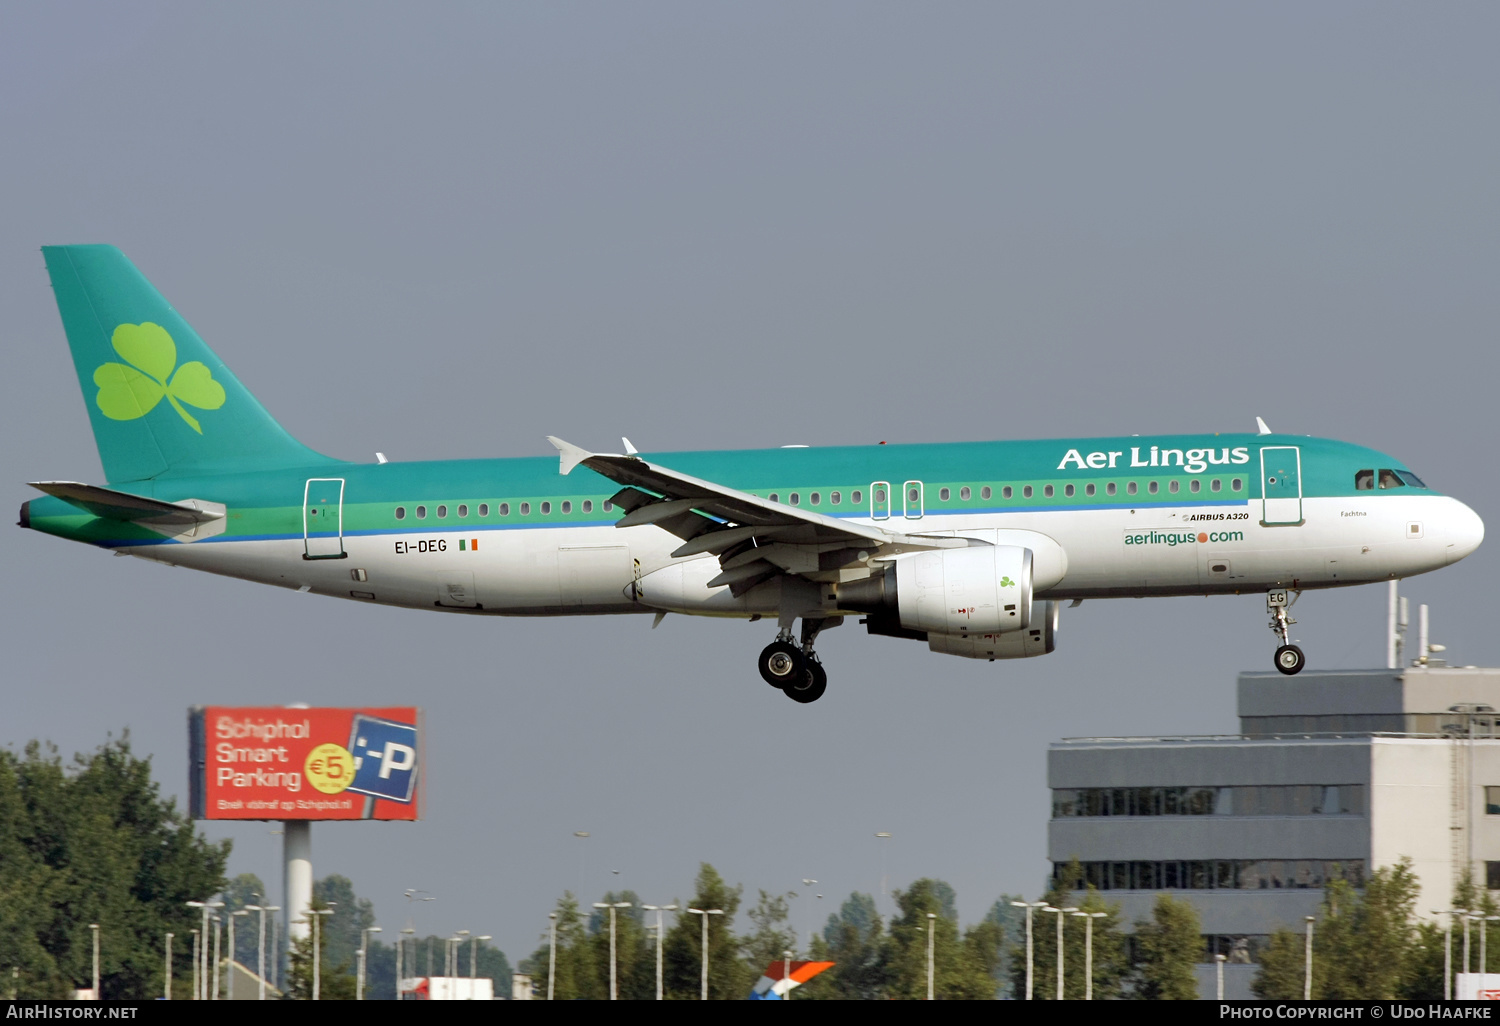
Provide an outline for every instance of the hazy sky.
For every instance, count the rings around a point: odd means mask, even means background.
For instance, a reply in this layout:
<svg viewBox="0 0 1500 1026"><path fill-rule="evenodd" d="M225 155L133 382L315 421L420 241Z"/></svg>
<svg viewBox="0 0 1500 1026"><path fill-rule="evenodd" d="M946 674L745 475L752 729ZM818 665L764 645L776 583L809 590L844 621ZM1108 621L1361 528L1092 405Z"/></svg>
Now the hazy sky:
<svg viewBox="0 0 1500 1026"><path fill-rule="evenodd" d="M1500 507L1495 461L1500 11L1488 4L673 4L0 4L0 469L17 506L35 479L103 479L38 247L104 241L121 246L292 433L333 456L403 460L550 454L546 433L610 450L624 433L645 450L1251 429L1258 414L1278 430L1348 439L1389 451L1493 522ZM1057 653L1025 662L972 663L846 625L819 640L832 681L824 701L798 707L760 682L752 663L774 626L682 618L482 619L367 607L178 571L13 529L3 550L3 744L48 737L70 753L127 727L171 793L185 794L188 705L420 703L428 712L428 815L422 823L315 826L315 874L346 873L391 930L407 887L431 891L417 928L489 932L514 959L531 950L560 891L632 887L650 902L688 896L700 860L748 888L824 892L794 905L799 931L853 890L879 890L881 830L893 886L927 874L951 881L968 922L1005 891L1039 892L1046 869L1044 747L1055 736L1233 731L1235 672L1271 666L1261 597L1095 602L1065 612ZM1407 585L1459 663L1500 661L1492 597L1499 548L1494 541L1461 564ZM1314 668L1378 665L1383 658L1383 588L1308 594L1295 629ZM236 841L230 869L280 883L280 842L267 825L205 826Z"/></svg>

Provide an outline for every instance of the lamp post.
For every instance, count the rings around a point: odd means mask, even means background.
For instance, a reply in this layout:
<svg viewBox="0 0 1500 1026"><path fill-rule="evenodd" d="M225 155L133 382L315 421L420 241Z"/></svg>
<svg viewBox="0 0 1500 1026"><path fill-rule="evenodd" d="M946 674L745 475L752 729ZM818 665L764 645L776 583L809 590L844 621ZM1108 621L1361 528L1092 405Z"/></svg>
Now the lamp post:
<svg viewBox="0 0 1500 1026"><path fill-rule="evenodd" d="M1312 982L1312 959L1313 933L1315 917L1311 916L1305 916L1305 955L1304 978L1303 1000L1311 1000Z"/></svg>
<svg viewBox="0 0 1500 1026"><path fill-rule="evenodd" d="M1224 965L1226 961L1226 956L1221 953L1215 955L1216 973L1216 998L1221 1001L1224 999Z"/></svg>
<svg viewBox="0 0 1500 1026"><path fill-rule="evenodd" d="M308 908L307 913L311 921L313 946L312 1001L320 1000L320 951L321 917L334 914L332 909L312 909Z"/></svg>
<svg viewBox="0 0 1500 1026"><path fill-rule="evenodd" d="M477 980L477 942L486 942L492 939L491 935L480 935L476 937L471 937L471 952L470 975L470 981ZM470 999L473 1000L474 989L474 985L471 981L470 991Z"/></svg>
<svg viewBox="0 0 1500 1026"><path fill-rule="evenodd" d="M657 912L655 928L656 932L656 1000L660 1001L664 999L663 984L663 911L676 911L678 907L675 903L661 906L648 904L642 905L643 909Z"/></svg>
<svg viewBox="0 0 1500 1026"><path fill-rule="evenodd" d="M212 964L213 968L210 999L215 1001L219 1000L221 972L220 959L222 924L222 918L216 913L212 916L213 938Z"/></svg>
<svg viewBox="0 0 1500 1026"><path fill-rule="evenodd" d="M371 933L384 932L380 926L373 926L361 930L361 946L359 952L359 962L357 980L357 993L356 1000L364 1000L364 992L367 974L367 952L368 940Z"/></svg>
<svg viewBox="0 0 1500 1026"><path fill-rule="evenodd" d="M266 1001L266 967L265 960L266 956L265 935L266 913L280 911L280 906L246 905L245 910L259 912L257 969L258 981L258 1000Z"/></svg>
<svg viewBox="0 0 1500 1026"><path fill-rule="evenodd" d="M786 991L782 999L787 1000L791 999L792 984L790 964L794 953L790 949L783 952L784 958L783 972Z"/></svg>
<svg viewBox="0 0 1500 1026"><path fill-rule="evenodd" d="M935 1001L934 990L934 943L936 914L930 912L925 915L928 921L927 938L927 1001Z"/></svg>
<svg viewBox="0 0 1500 1026"><path fill-rule="evenodd" d="M688 912L702 917L701 948L702 957L701 976L701 993L700 1000L708 1001L708 947L709 933L708 929L709 915L724 915L723 909L711 909L703 910L689 907Z"/></svg>
<svg viewBox="0 0 1500 1026"><path fill-rule="evenodd" d="M99 924L93 922L89 927L92 934L92 953L93 957L92 976L92 992L94 1001L101 1000L100 989L100 949Z"/></svg>
<svg viewBox="0 0 1500 1026"><path fill-rule="evenodd" d="M403 961L404 949L409 938L414 938L415 928L408 927L401 930L396 943L396 970L397 1001L402 1000ZM414 965L415 959L415 950L410 955Z"/></svg>
<svg viewBox="0 0 1500 1026"><path fill-rule="evenodd" d="M1056 951L1057 965L1056 988L1056 1000L1060 1001L1064 1000L1064 968L1063 925L1064 916L1079 911L1076 907L1055 908L1049 905L1043 905L1042 911L1058 915L1056 933Z"/></svg>
<svg viewBox="0 0 1500 1026"><path fill-rule="evenodd" d="M175 933L168 931L165 936L165 970L164 999L170 1001L171 997L172 977L172 941Z"/></svg>
<svg viewBox="0 0 1500 1026"><path fill-rule="evenodd" d="M813 908L809 906L809 911L810 917L807 935L809 946L815 929L815 913ZM819 881L808 878L803 878L802 882L805 889L810 888L817 884Z"/></svg>
<svg viewBox="0 0 1500 1026"><path fill-rule="evenodd" d="M1487 935L1487 922L1500 920L1500 916L1490 915L1485 915L1481 923L1480 966L1480 971L1481 975L1488 974L1488 969L1486 943Z"/></svg>
<svg viewBox="0 0 1500 1026"><path fill-rule="evenodd" d="M1472 917L1472 910L1466 909L1461 911L1464 931L1463 974L1468 974L1472 971L1470 940L1470 921Z"/></svg>
<svg viewBox="0 0 1500 1026"><path fill-rule="evenodd" d="M194 1000L206 999L208 995L207 957L209 918L212 910L223 906L223 902L201 901L189 901L184 904L190 907L202 909L202 926L195 943Z"/></svg>
<svg viewBox="0 0 1500 1026"><path fill-rule="evenodd" d="M1085 959L1086 982L1085 987L1085 1000L1092 1000L1092 924L1095 919L1105 917L1108 913L1100 912L1091 912L1075 911L1072 915L1085 919L1086 932ZM1222 969L1220 970L1221 984L1220 988L1222 991Z"/></svg>
<svg viewBox="0 0 1500 1026"><path fill-rule="evenodd" d="M237 926L235 919L239 917L245 917L249 915L249 909L242 909L232 912L229 924L229 944L228 963L226 967L226 975L227 979L226 988L230 1000L234 999L234 968L236 960Z"/></svg>
<svg viewBox="0 0 1500 1026"><path fill-rule="evenodd" d="M1446 916L1445 923L1444 978L1444 1000L1452 1000L1452 951L1451 936L1452 916L1458 914L1457 910L1432 910L1433 915Z"/></svg>
<svg viewBox="0 0 1500 1026"><path fill-rule="evenodd" d="M547 1001L554 1000L554 989L556 958L556 937L557 913L548 913L549 923L549 964L547 994Z"/></svg>
<svg viewBox="0 0 1500 1026"><path fill-rule="evenodd" d="M616 909L632 907L632 903L626 902L601 903L597 902L592 904L595 909L609 909L610 929L610 1000L617 1000L616 938Z"/></svg>
<svg viewBox="0 0 1500 1026"><path fill-rule="evenodd" d="M1011 901L1012 906L1026 908L1026 993L1025 1000L1033 1000L1033 969L1034 965L1033 948L1033 913L1035 909L1047 907L1047 903L1043 901L1031 903L1020 901Z"/></svg>

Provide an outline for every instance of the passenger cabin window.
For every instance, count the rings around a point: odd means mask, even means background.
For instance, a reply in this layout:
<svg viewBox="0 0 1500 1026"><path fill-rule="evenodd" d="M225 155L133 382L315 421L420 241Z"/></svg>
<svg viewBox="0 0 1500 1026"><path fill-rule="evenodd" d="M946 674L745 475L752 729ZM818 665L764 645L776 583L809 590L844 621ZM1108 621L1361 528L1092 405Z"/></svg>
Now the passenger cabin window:
<svg viewBox="0 0 1500 1026"><path fill-rule="evenodd" d="M1374 486L1374 469L1362 469L1355 472L1355 490L1373 490Z"/></svg>
<svg viewBox="0 0 1500 1026"><path fill-rule="evenodd" d="M1180 482L1177 480L1172 480L1169 484L1169 492L1174 494L1180 492Z"/></svg>
<svg viewBox="0 0 1500 1026"><path fill-rule="evenodd" d="M1231 485L1233 491L1237 492L1241 490L1243 486L1242 479L1234 478Z"/></svg>
<svg viewBox="0 0 1500 1026"><path fill-rule="evenodd" d="M395 510L395 519L402 520L406 517L406 511L404 507L397 506Z"/></svg>
<svg viewBox="0 0 1500 1026"><path fill-rule="evenodd" d="M780 501L778 493L771 493L768 497L769 501L774 502L778 502Z"/></svg>
<svg viewBox="0 0 1500 1026"><path fill-rule="evenodd" d="M1152 494L1157 494L1159 487L1159 483L1155 481L1151 481L1148 485L1148 492Z"/></svg>
<svg viewBox="0 0 1500 1026"><path fill-rule="evenodd" d="M605 512L609 512L613 510L613 505L611 501L605 501L602 505L602 510Z"/></svg>
<svg viewBox="0 0 1500 1026"><path fill-rule="evenodd" d="M1193 479L1190 483L1189 488L1192 493L1198 493L1201 489L1201 481L1197 479Z"/></svg>
<svg viewBox="0 0 1500 1026"><path fill-rule="evenodd" d="M1054 486L1050 485L1044 486L1044 497L1050 498L1054 496Z"/></svg>
<svg viewBox="0 0 1500 1026"><path fill-rule="evenodd" d="M1022 493L1024 498L1031 498L1033 494L1033 488L1029 484L1023 487Z"/></svg>
<svg viewBox="0 0 1500 1026"><path fill-rule="evenodd" d="M1117 486L1115 482L1110 482L1106 484L1106 494L1110 496L1116 495L1117 491Z"/></svg>
<svg viewBox="0 0 1500 1026"><path fill-rule="evenodd" d="M1091 497L1096 494L1096 484L1090 483L1085 486L1085 495Z"/></svg>
<svg viewBox="0 0 1500 1026"><path fill-rule="evenodd" d="M418 505L415 510L417 519L425 519L427 515L427 508L423 505Z"/></svg>
<svg viewBox="0 0 1500 1026"><path fill-rule="evenodd" d="M521 515L529 515L530 511L530 506L529 502L522 502L519 506L519 511Z"/></svg>
<svg viewBox="0 0 1500 1026"><path fill-rule="evenodd" d="M854 490L851 494L851 503L858 505L863 501L862 496L862 492L859 490Z"/></svg>
<svg viewBox="0 0 1500 1026"><path fill-rule="evenodd" d="M481 517L487 517L489 514L489 505L486 503L481 503L478 508L478 515Z"/></svg>
<svg viewBox="0 0 1500 1026"><path fill-rule="evenodd" d="M460 504L457 509L457 515L461 518L467 517L469 513L469 509L467 504Z"/></svg>
<svg viewBox="0 0 1500 1026"><path fill-rule="evenodd" d="M1383 468L1379 470L1379 486L1381 490L1405 487L1405 483L1397 474L1394 470L1386 469Z"/></svg>
<svg viewBox="0 0 1500 1026"><path fill-rule="evenodd" d="M540 510L541 514L546 515L551 513L551 502L543 501L540 506Z"/></svg>
<svg viewBox="0 0 1500 1026"><path fill-rule="evenodd" d="M981 490L981 498L987 500L992 497L992 491L990 486L983 486ZM1005 491L1005 495L1008 499L1010 493L1008 487Z"/></svg>
<svg viewBox="0 0 1500 1026"><path fill-rule="evenodd" d="M799 493L794 492L789 495L791 505L795 506L800 505L800 497Z"/></svg>
<svg viewBox="0 0 1500 1026"><path fill-rule="evenodd" d="M960 499L967 502L971 497L971 489L967 486L963 486L960 490Z"/></svg>
<svg viewBox="0 0 1500 1026"><path fill-rule="evenodd" d="M1007 500L1013 498L1013 490L1011 486L1004 486L1002 490L1002 497Z"/></svg>
<svg viewBox="0 0 1500 1026"><path fill-rule="evenodd" d="M1073 497L1075 494L1075 485L1069 484L1065 486L1064 492L1066 497Z"/></svg>
<svg viewBox="0 0 1500 1026"><path fill-rule="evenodd" d="M572 505L570 501L563 501L561 504L561 513L568 514L572 512Z"/></svg>
<svg viewBox="0 0 1500 1026"><path fill-rule="evenodd" d="M810 493L810 504L817 507L821 502L821 495L817 492Z"/></svg>
<svg viewBox="0 0 1500 1026"><path fill-rule="evenodd" d="M439 505L436 512L438 518L446 518L448 511L447 505Z"/></svg>
<svg viewBox="0 0 1500 1026"><path fill-rule="evenodd" d="M1133 495L1137 494L1138 487L1136 482L1132 481L1127 484L1127 494Z"/></svg>
<svg viewBox="0 0 1500 1026"><path fill-rule="evenodd" d="M508 503L501 503L498 507L498 513L502 516L508 516L510 513L510 507Z"/></svg>
<svg viewBox="0 0 1500 1026"><path fill-rule="evenodd" d="M592 511L593 505L591 500L584 500L582 504L582 511L585 513L591 513Z"/></svg>
<svg viewBox="0 0 1500 1026"><path fill-rule="evenodd" d="M832 505L840 505L843 497L839 491L834 491L830 493L830 501Z"/></svg>
<svg viewBox="0 0 1500 1026"><path fill-rule="evenodd" d="M1220 479L1213 479L1210 484L1211 491L1215 492L1219 492L1222 486Z"/></svg>
<svg viewBox="0 0 1500 1026"><path fill-rule="evenodd" d="M950 488L944 487L939 490L939 498L943 501L948 501L951 495Z"/></svg>

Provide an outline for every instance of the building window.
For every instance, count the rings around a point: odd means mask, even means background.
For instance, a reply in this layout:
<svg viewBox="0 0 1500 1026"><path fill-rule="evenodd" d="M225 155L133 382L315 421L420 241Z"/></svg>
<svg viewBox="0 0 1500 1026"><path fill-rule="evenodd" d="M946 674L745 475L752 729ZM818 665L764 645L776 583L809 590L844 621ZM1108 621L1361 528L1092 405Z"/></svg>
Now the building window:
<svg viewBox="0 0 1500 1026"><path fill-rule="evenodd" d="M1488 890L1500 890L1500 862L1488 861L1486 864L1486 885Z"/></svg>
<svg viewBox="0 0 1500 1026"><path fill-rule="evenodd" d="M1361 784L1335 785L1258 785L1225 787L1191 786L1054 789L1052 818L1127 816L1132 817L1214 815L1254 816L1365 815L1365 786ZM1500 801L1500 787L1487 789L1487 806L1500 815L1500 804L1489 806L1490 801Z"/></svg>
<svg viewBox="0 0 1500 1026"><path fill-rule="evenodd" d="M1080 890L1085 883L1101 890L1216 890L1321 889L1334 880L1345 880L1357 888L1364 884L1364 860L1214 860L1114 861L1081 862L1082 879L1066 880L1067 863L1054 863L1054 881L1061 887ZM1489 889L1500 889L1500 863L1486 863Z"/></svg>
<svg viewBox="0 0 1500 1026"><path fill-rule="evenodd" d="M1500 815L1500 786L1485 786L1486 810L1486 815Z"/></svg>

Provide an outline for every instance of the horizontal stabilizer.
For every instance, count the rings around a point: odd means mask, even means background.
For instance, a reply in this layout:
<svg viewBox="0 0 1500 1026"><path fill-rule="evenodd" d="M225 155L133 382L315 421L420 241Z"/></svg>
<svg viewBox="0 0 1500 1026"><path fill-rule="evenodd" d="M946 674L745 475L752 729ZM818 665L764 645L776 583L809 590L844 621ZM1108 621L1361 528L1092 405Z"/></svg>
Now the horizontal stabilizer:
<svg viewBox="0 0 1500 1026"><path fill-rule="evenodd" d="M194 499L171 502L78 482L31 482L31 486L100 518L135 523L183 542L222 533L227 510L223 504Z"/></svg>

